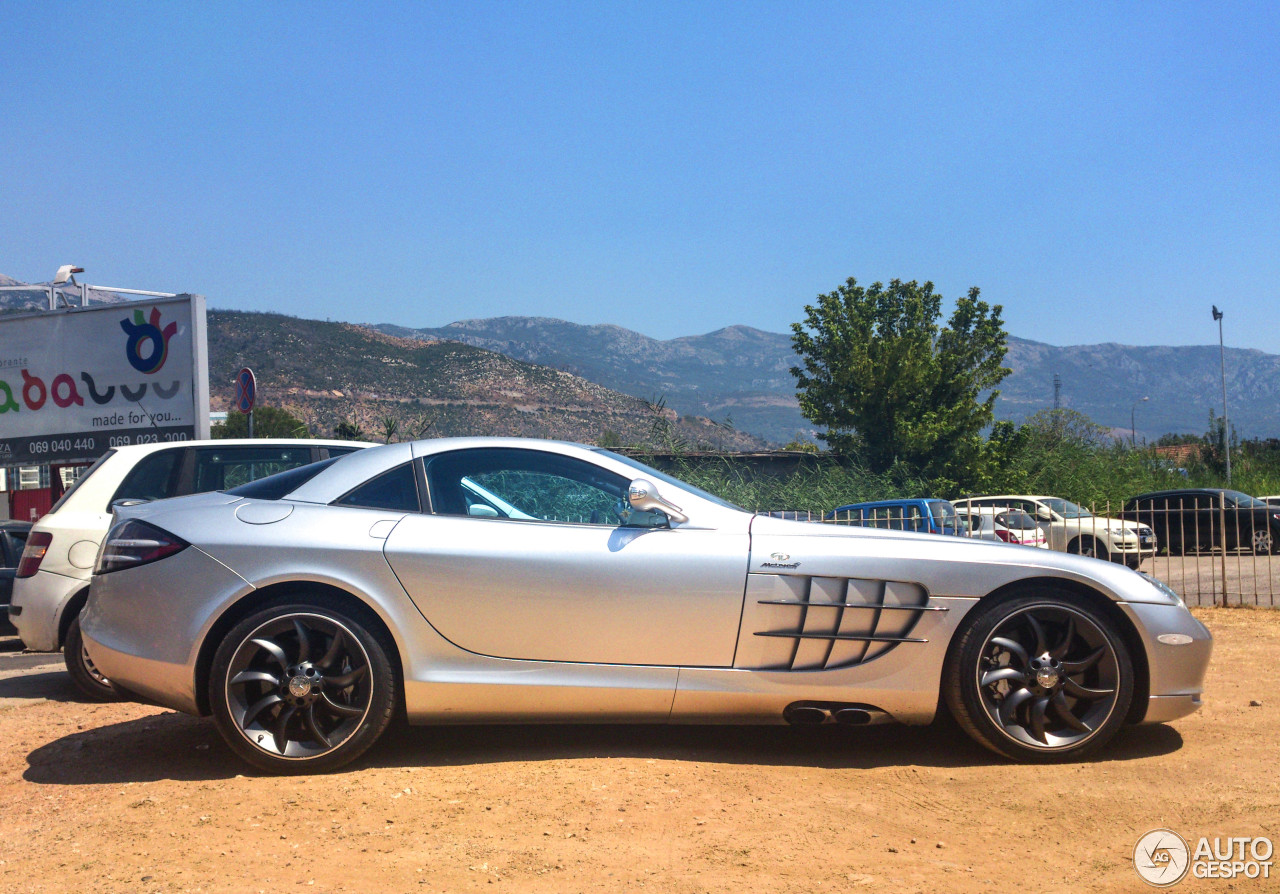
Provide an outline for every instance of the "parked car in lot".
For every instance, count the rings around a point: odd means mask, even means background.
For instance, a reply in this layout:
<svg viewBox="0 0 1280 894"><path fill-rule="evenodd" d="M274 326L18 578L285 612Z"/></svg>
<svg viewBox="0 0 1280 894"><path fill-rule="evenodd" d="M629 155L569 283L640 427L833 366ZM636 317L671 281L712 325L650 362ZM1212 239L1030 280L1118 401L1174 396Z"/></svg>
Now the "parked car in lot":
<svg viewBox="0 0 1280 894"><path fill-rule="evenodd" d="M947 500L922 498L876 501L848 504L837 508L825 516L825 520L837 523L904 531L962 536L965 532L958 526L955 507Z"/></svg>
<svg viewBox="0 0 1280 894"><path fill-rule="evenodd" d="M1260 555L1276 552L1280 546L1280 508L1239 491L1191 488L1141 494L1126 502L1122 516L1151 526L1171 554L1184 554L1224 547L1228 550L1246 549Z"/></svg>
<svg viewBox="0 0 1280 894"><path fill-rule="evenodd" d="M99 554L81 627L90 658L121 692L194 714L209 714L233 752L268 771L308 773L337 768L367 751L397 715L417 724L538 721L853 724L932 721L941 697L969 735L1009 758L1037 761L1075 759L1109 740L1124 723L1171 721L1198 709L1212 638L1167 585L1116 565L960 538L783 520L747 512L623 456L583 445L522 439L474 438L390 444L287 472L227 491L122 508ZM475 513L474 484L520 514Z"/></svg>
<svg viewBox="0 0 1280 894"><path fill-rule="evenodd" d="M114 504L143 502L231 487L315 461L371 446L356 442L286 439L233 440L229 439L125 446L113 449L98 460L31 529L16 577L9 617L27 648L33 651L64 651L64 662L83 694L100 700L115 696L82 647L78 617L88 595L91 572L101 539L109 528Z"/></svg>
<svg viewBox="0 0 1280 894"><path fill-rule="evenodd" d="M976 507L959 511L970 538L997 541L1045 549L1049 548L1048 536L1033 517L1022 510L991 507Z"/></svg>
<svg viewBox="0 0 1280 894"><path fill-rule="evenodd" d="M15 520L0 521L0 632L8 633L15 632L8 620L8 608L11 598L15 573L25 546L26 538L31 526L30 522Z"/></svg>
<svg viewBox="0 0 1280 894"><path fill-rule="evenodd" d="M968 498L955 501L958 510L967 507L1005 507L1025 511L1045 526L1049 547L1056 550L1120 562L1136 569L1142 561L1154 555L1157 548L1157 535L1149 525L1132 520L1096 516L1079 505L1061 498L1049 496L999 495Z"/></svg>
<svg viewBox="0 0 1280 894"><path fill-rule="evenodd" d="M1270 495L1266 496L1262 496L1257 498L1270 506L1280 507L1280 495Z"/></svg>

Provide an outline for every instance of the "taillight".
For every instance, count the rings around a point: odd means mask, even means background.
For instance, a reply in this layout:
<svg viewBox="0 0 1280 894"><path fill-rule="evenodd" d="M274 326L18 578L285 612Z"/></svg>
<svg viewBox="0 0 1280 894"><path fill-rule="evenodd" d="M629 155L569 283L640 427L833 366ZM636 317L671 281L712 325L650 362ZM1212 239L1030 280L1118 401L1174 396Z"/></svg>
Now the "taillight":
<svg viewBox="0 0 1280 894"><path fill-rule="evenodd" d="M52 534L47 532L30 532L15 575L18 578L28 578L34 576L47 552L52 540Z"/></svg>
<svg viewBox="0 0 1280 894"><path fill-rule="evenodd" d="M997 528L995 531L996 536L1001 540L1005 542L1012 542L1016 543L1017 541L1011 532L1007 530Z"/></svg>
<svg viewBox="0 0 1280 894"><path fill-rule="evenodd" d="M98 557L93 574L105 574L154 562L179 552L190 545L181 539L157 527L135 519L129 519L117 525L109 532Z"/></svg>

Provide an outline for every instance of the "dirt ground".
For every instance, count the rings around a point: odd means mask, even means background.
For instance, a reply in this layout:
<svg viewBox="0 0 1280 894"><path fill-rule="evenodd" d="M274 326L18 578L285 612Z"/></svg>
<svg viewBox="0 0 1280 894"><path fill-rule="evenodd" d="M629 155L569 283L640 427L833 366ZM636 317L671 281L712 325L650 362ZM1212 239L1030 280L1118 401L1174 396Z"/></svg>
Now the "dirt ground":
<svg viewBox="0 0 1280 894"><path fill-rule="evenodd" d="M710 892L911 891L1146 891L1131 862L1136 839L1154 827L1169 827L1186 838L1265 835L1280 843L1280 701L1273 682L1280 649L1280 610L1196 609L1217 637L1203 710L1173 725L1128 729L1094 762L1047 767L1014 765L995 758L950 727L839 729L552 726L398 729L353 767L334 775L290 778L258 776L224 747L211 722L139 705L80 702L59 664L15 653L16 639L0 644L0 892L201 892L634 891ZM1280 889L1280 881L1188 879L1178 889L1230 891Z"/></svg>

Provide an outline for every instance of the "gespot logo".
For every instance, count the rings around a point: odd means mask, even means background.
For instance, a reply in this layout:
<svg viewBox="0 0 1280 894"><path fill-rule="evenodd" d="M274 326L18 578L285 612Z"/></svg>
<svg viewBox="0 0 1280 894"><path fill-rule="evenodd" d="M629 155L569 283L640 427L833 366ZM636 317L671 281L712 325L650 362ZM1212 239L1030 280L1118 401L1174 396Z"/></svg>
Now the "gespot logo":
<svg viewBox="0 0 1280 894"><path fill-rule="evenodd" d="M170 322L161 329L161 315L158 308L152 307L149 321L143 317L142 309L135 309L132 322L127 318L120 321L120 325L127 335L126 354L131 365L141 373L150 374L157 372L162 368L167 358L169 340L177 331L177 322Z"/></svg>
<svg viewBox="0 0 1280 894"><path fill-rule="evenodd" d="M1198 879L1270 879L1274 847L1268 837L1200 837L1193 851L1179 834L1168 829L1158 828L1143 835L1136 844L1133 855L1135 868L1142 879L1153 887L1171 887L1190 874Z"/></svg>

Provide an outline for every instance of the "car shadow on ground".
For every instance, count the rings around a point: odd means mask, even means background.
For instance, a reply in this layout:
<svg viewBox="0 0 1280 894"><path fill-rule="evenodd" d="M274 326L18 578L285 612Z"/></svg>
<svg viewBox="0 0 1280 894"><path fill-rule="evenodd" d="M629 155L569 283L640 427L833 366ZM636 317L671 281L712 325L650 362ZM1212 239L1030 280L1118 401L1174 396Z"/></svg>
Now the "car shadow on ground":
<svg viewBox="0 0 1280 894"><path fill-rule="evenodd" d="M425 727L394 726L370 752L349 766L345 773L363 769L431 767L622 757L707 763L862 769L886 766L962 767L1006 764L1005 760L969 740L947 717L928 727L882 726L858 728L827 726L818 728L636 725L508 725ZM31 751L24 779L38 784L69 785L177 780L205 781L259 773L228 750L210 721L172 712L72 733ZM1126 729L1094 760L1105 761L1144 759L1180 750L1183 740L1175 729L1164 725Z"/></svg>
<svg viewBox="0 0 1280 894"><path fill-rule="evenodd" d="M19 701L30 700L43 700L71 703L92 704L97 703L84 695L77 689L68 673L59 664L59 669L22 674L0 679L0 701L10 699Z"/></svg>

